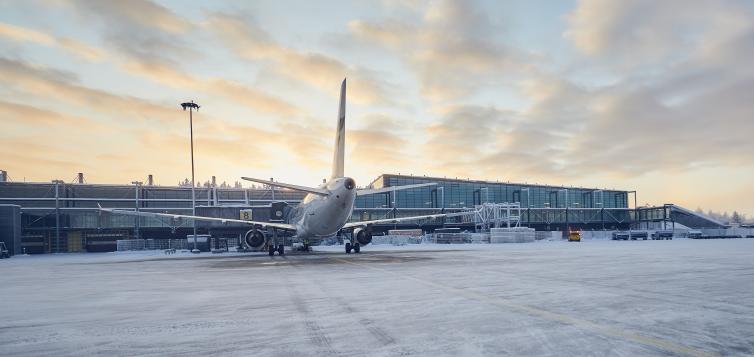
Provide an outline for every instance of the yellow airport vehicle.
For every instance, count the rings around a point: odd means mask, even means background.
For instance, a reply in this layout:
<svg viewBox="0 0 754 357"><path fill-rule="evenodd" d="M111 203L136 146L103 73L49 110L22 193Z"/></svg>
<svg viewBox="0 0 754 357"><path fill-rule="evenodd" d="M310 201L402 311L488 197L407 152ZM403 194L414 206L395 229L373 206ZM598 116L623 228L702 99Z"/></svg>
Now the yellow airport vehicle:
<svg viewBox="0 0 754 357"><path fill-rule="evenodd" d="M576 242L580 242L581 240L581 236L580 231L570 231L568 234L568 241L571 242L571 241Z"/></svg>

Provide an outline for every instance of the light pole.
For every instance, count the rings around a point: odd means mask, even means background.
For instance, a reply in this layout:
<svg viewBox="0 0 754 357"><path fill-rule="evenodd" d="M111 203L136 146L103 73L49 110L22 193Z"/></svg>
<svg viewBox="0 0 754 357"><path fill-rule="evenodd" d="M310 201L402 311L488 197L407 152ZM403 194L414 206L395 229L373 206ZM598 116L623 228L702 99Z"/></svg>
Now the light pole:
<svg viewBox="0 0 754 357"><path fill-rule="evenodd" d="M51 181L55 184L55 206L56 228L56 241L55 245L56 247L54 253L60 253L60 202L59 197L60 199L60 194L59 190L61 185L64 185L64 181L60 180L55 180Z"/></svg>
<svg viewBox="0 0 754 357"><path fill-rule="evenodd" d="M139 231L140 227L140 216L138 215L139 209L139 192L140 186L144 183L140 181L132 181L134 182L130 182L135 185L135 210L137 214L135 217L134 226L134 233L135 239L139 239L140 237Z"/></svg>
<svg viewBox="0 0 754 357"><path fill-rule="evenodd" d="M196 200L195 191L195 174L194 163L193 140L193 124L192 113L194 109L198 111L200 106L192 101L189 102L180 103L184 111L188 108L190 113L190 137L191 159L191 181L192 189L191 187L192 195L192 215L195 216L196 214L195 207L196 209L195 198ZM197 234L196 219L192 220L193 224L193 246L192 253L199 253L199 250L197 248Z"/></svg>

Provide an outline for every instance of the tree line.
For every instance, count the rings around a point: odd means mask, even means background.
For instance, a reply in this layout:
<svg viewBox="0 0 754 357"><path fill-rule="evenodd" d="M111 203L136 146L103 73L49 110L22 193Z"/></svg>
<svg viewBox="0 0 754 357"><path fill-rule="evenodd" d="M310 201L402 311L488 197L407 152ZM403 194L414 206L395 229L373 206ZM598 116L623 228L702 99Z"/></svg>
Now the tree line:
<svg viewBox="0 0 754 357"><path fill-rule="evenodd" d="M730 214L726 211L722 213L709 210L705 213L700 207L695 210L696 213L705 215L722 222L728 224L735 223L739 224L746 223L751 223L750 218L745 214L734 211Z"/></svg>

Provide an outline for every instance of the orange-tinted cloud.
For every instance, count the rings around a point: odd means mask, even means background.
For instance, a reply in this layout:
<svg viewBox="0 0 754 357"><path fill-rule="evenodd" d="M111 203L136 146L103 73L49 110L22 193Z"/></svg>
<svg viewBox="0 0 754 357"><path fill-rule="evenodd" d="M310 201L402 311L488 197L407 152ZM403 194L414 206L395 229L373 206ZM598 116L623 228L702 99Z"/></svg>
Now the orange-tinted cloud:
<svg viewBox="0 0 754 357"><path fill-rule="evenodd" d="M150 28L171 33L183 33L189 31L192 26L191 22L178 15L170 9L151 1L145 0L130 0L126 2L118 1L78 0L64 0L63 2L82 13L96 16L100 18L104 21L108 21L110 26L119 26L135 28L140 27Z"/></svg>
<svg viewBox="0 0 754 357"><path fill-rule="evenodd" d="M26 125L73 125L77 126L86 125L91 125L92 121L85 118L69 115L62 113L39 108L23 104L13 103L0 100L0 116L6 124L11 123Z"/></svg>
<svg viewBox="0 0 754 357"><path fill-rule="evenodd" d="M364 68L349 65L337 59L317 53L305 53L282 45L276 42L262 29L246 20L236 16L214 12L209 18L206 25L226 46L243 58L254 60L268 61L272 63L272 67L276 74L301 82L328 93L333 93L333 83L337 83L347 76L350 83L349 98L358 103L369 104L389 104L393 102L388 93L388 84L381 80L372 72Z"/></svg>
<svg viewBox="0 0 754 357"><path fill-rule="evenodd" d="M89 88L76 83L76 77L72 74L32 65L22 61L0 58L0 76L5 87L17 89L36 96L52 98L88 109L94 109L109 115L115 115L132 119L152 119L169 121L176 120L176 109L172 106L168 107L143 99L127 95L119 95L96 89Z"/></svg>
<svg viewBox="0 0 754 357"><path fill-rule="evenodd" d="M102 60L105 56L104 52L99 49L70 38L58 38L49 34L31 29L0 22L0 36L18 42L29 42L49 46L57 46L80 58L91 61L97 61Z"/></svg>

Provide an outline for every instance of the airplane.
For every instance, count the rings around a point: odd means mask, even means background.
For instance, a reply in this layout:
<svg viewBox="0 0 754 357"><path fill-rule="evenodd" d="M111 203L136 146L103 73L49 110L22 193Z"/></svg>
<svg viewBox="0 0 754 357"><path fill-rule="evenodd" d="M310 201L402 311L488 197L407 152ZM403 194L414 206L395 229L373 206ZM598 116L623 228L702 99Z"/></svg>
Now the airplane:
<svg viewBox="0 0 754 357"><path fill-rule="evenodd" d="M350 222L356 197L360 196L435 185L437 183L427 183L387 187L375 189L370 188L358 189L354 179L344 176L345 127L346 95L346 78L341 85L339 111L336 131L333 164L330 178L316 187L310 187L246 177L241 178L245 180L307 193L301 203L291 209L287 217L287 223L257 221L199 216L124 210L103 208L98 205L100 211L118 214L177 219L190 219L206 221L241 223L251 225L252 229L246 232L242 242L248 249L257 250L267 247L268 254L272 257L276 251L280 256L285 254L284 244L278 244L277 230L294 233L295 239L307 242L314 242L337 235L341 232L351 231L350 237L344 237L345 253L361 253L361 247L369 244L372 240L372 225L377 224L440 218L459 214L436 214L382 219L354 222ZM310 250L309 244L304 244L304 250Z"/></svg>

